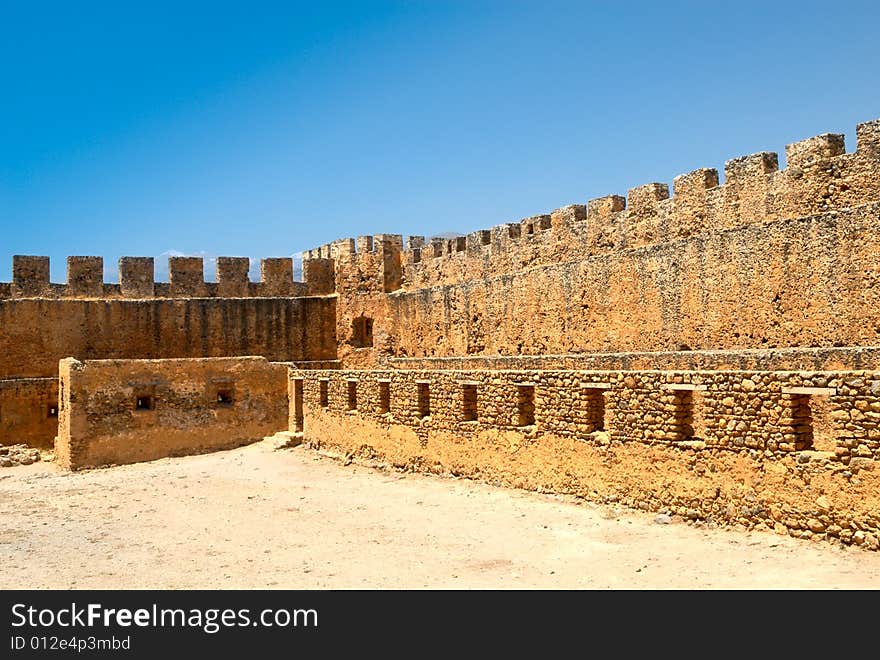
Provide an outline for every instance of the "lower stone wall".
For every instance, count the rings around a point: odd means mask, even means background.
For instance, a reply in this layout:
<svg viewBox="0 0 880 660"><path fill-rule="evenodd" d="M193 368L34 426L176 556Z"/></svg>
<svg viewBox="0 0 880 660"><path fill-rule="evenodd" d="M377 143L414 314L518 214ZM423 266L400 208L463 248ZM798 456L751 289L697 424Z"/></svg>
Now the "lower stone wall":
<svg viewBox="0 0 880 660"><path fill-rule="evenodd" d="M301 398L291 397L291 431L297 419L310 445L377 460L399 467L465 476L528 489L575 494L596 501L615 501L646 510L665 510L686 517L772 528L802 537L824 535L876 549L880 532L880 426L880 372L468 371L290 371L291 391L301 388Z"/></svg>
<svg viewBox="0 0 880 660"><path fill-rule="evenodd" d="M262 357L149 360L90 360L82 362L69 358L60 362L60 411L58 436L55 447L57 461L62 467L70 469L129 463L204 452L242 445L288 427L287 366L272 364Z"/></svg>
<svg viewBox="0 0 880 660"><path fill-rule="evenodd" d="M8 445L25 444L35 448L51 449L58 429L58 382L56 378L24 378L16 379L0 380L0 445Z"/></svg>

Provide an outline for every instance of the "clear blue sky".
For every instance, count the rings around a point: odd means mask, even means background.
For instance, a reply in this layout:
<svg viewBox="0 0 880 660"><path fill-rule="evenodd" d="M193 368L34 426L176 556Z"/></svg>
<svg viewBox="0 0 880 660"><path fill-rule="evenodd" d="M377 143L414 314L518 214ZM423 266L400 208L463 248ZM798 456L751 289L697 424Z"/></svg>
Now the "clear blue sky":
<svg viewBox="0 0 880 660"><path fill-rule="evenodd" d="M378 233L425 234L471 231L655 181L669 182L679 173L706 166L722 169L725 159L761 150L783 151L785 143L825 132L844 132L851 152L856 123L880 117L880 2L508 2L435 2L244 3L4 2L0 11L0 280L10 280L12 254L50 254L54 281L64 281L66 255L102 255L112 272L121 255L157 255L170 251L259 257L289 255L341 237Z"/></svg>

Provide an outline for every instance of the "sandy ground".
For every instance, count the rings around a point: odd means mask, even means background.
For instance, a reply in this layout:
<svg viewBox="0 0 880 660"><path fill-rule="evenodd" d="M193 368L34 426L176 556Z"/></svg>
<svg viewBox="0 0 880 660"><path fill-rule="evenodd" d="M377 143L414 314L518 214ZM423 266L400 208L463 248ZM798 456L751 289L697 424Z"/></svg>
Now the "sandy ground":
<svg viewBox="0 0 880 660"><path fill-rule="evenodd" d="M700 528L677 522L659 524L656 515L455 479L383 471L337 461L302 448L274 451L270 440L236 450L70 474L46 463L0 470L0 588L281 588L302 589L393 588L651 588L880 588L880 553L792 539L770 533Z"/></svg>

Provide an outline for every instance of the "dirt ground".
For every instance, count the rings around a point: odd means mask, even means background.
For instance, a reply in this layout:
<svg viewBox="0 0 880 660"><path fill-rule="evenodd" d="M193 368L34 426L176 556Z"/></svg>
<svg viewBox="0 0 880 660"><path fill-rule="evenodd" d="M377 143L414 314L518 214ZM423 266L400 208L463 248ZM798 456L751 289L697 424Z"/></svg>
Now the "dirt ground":
<svg viewBox="0 0 880 660"><path fill-rule="evenodd" d="M389 472L341 462L302 448L275 451L270 440L234 450L70 474L47 462L0 470L0 588L288 588L292 589L405 588L535 588L616 589L811 588L880 589L880 553L760 532L702 528L648 514L561 497L495 487L465 480Z"/></svg>

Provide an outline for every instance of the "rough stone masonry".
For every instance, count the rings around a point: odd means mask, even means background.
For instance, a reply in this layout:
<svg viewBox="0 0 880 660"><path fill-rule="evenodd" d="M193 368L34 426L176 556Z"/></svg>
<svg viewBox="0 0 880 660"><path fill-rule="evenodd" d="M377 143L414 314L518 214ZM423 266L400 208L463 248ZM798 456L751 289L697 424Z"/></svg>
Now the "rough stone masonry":
<svg viewBox="0 0 880 660"><path fill-rule="evenodd" d="M304 253L303 259L334 263L340 372L291 369L291 430L301 429L309 444L410 469L465 475L526 488L565 493L725 524L772 528L808 539L819 535L877 550L880 527L877 461L880 457L880 374L880 120L858 125L856 151L846 154L843 135L825 134L786 146L786 169L771 151L733 159L725 163L723 184L717 171L705 167L675 178L672 185L652 183L629 191L627 197L612 195L451 239L431 239L382 235L339 240Z"/></svg>
<svg viewBox="0 0 880 660"><path fill-rule="evenodd" d="M48 257L15 256L12 283L0 284L0 443L52 446L71 469L247 443L275 427L300 435L310 444L418 470L466 475L519 487L561 492L704 520L772 528L805 538L828 537L876 550L880 533L877 462L880 452L880 119L856 127L856 149L847 154L842 134L825 134L787 145L785 169L773 151L730 159L722 172L703 167L674 178L671 185L657 182L453 238L380 234L338 240L303 253L303 282L293 281L290 257L262 260L260 282L249 282L247 258L220 257L215 282L206 282L200 258L171 258L169 282L154 282L152 258L125 257L120 262L120 283L104 283L101 257L69 257L67 283L50 283ZM224 358L263 357L236 364Z"/></svg>

